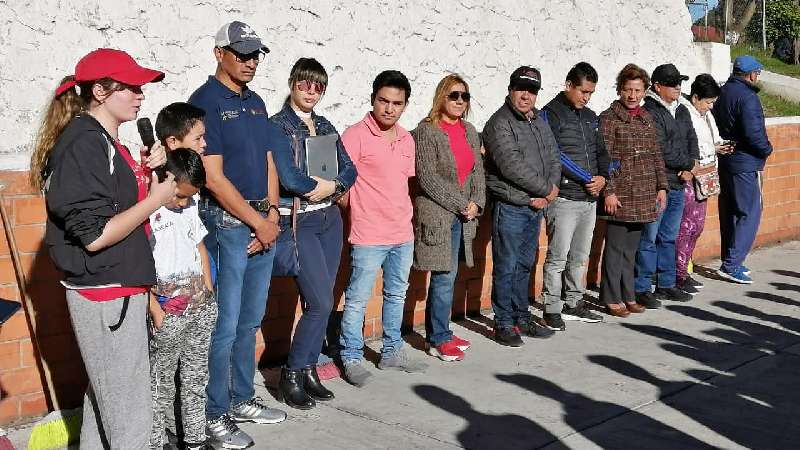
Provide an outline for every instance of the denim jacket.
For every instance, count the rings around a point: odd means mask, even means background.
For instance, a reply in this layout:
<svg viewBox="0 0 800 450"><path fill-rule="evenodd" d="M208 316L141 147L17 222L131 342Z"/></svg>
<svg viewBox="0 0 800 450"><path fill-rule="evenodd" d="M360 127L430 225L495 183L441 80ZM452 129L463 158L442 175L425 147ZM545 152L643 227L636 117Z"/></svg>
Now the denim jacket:
<svg viewBox="0 0 800 450"><path fill-rule="evenodd" d="M317 183L306 174L305 153L305 139L311 135L307 126L297 115L287 102L279 112L272 116L270 120L283 129L290 142L292 152L283 152L279 154L273 154L281 184L280 195L280 205L290 207L294 196L300 196L314 189ZM356 168L346 152L341 139L337 139L338 176L333 180L344 189L337 189L336 195L340 195L350 189L356 180L357 174ZM325 118L312 112L312 116L317 135L339 134L334 126ZM296 141L300 152L298 165L294 163L294 147ZM305 205L309 203L304 199L301 204Z"/></svg>

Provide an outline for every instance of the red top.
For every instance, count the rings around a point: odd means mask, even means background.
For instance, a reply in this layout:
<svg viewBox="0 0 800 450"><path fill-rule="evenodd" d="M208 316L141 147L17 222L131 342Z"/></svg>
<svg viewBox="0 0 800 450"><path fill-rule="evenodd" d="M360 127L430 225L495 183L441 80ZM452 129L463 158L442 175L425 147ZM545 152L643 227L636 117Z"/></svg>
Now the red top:
<svg viewBox="0 0 800 450"><path fill-rule="evenodd" d="M119 287L114 287L76 290L84 297L91 301L108 301L123 297L144 293L149 289L145 286L130 287L124 286ZM140 203L147 197L148 180L143 167L134 160L127 149L120 142L115 140L114 143L117 150L123 157L133 171L137 181L137 199ZM146 232L149 238L151 233L149 221L144 223Z"/></svg>
<svg viewBox="0 0 800 450"><path fill-rule="evenodd" d="M447 134L451 151L454 156L459 183L463 186L467 177L471 172L475 163L475 159L470 145L466 137L466 129L461 120L451 124L440 119L439 124L440 128Z"/></svg>
<svg viewBox="0 0 800 450"><path fill-rule="evenodd" d="M640 105L638 105L634 108L630 109L626 108L627 111L630 116L639 116L641 113L642 109Z"/></svg>

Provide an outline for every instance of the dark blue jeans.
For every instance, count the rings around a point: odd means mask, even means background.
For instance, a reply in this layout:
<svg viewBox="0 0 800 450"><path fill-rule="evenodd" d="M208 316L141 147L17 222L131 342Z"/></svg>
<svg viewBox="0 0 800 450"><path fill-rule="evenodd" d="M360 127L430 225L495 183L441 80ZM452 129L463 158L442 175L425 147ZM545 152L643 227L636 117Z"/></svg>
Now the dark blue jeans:
<svg viewBox="0 0 800 450"><path fill-rule="evenodd" d="M427 340L432 346L437 346L450 340L453 334L449 326L453 300L454 286L458 271L460 250L462 241L462 223L458 217L454 217L451 232L451 259L452 269L448 271L432 271L429 285L426 308L426 334Z"/></svg>
<svg viewBox="0 0 800 450"><path fill-rule="evenodd" d="M333 306L333 291L340 260L343 238L343 226L339 206L334 205L320 210L299 214L297 220L296 238L300 271L296 279L301 296L303 312L296 326L288 358L288 368L294 370L316 365L324 340L328 322Z"/></svg>
<svg viewBox="0 0 800 450"><path fill-rule="evenodd" d="M504 328L527 322L531 316L529 309L530 278L538 246L540 229L543 214L542 210L535 210L527 206L519 206L497 201L494 206L493 213L492 246L493 269L492 274L493 283L491 297L495 318L495 327Z"/></svg>
<svg viewBox="0 0 800 450"><path fill-rule="evenodd" d="M752 172L731 174L726 171L720 170L720 183L721 191L719 201L722 269L730 274L743 264L754 242L760 223L762 209L761 186L758 172Z"/></svg>
<svg viewBox="0 0 800 450"><path fill-rule="evenodd" d="M673 288L676 283L676 250L675 243L680 227L684 206L684 190L668 190L666 208L658 216L655 221L645 225L641 235L639 246L636 257L634 289L636 293L650 292L653 274L657 275L657 288Z"/></svg>
<svg viewBox="0 0 800 450"><path fill-rule="evenodd" d="M247 246L252 239L250 227L216 206L201 203L200 216L208 232L204 242L217 267L215 288L218 305L218 318L209 349L209 375L207 388L208 402L206 408L206 414L209 420L213 420L228 412L231 406L249 400L254 396L255 356L255 334L260 327L265 312L274 256L274 251L270 250L251 255L247 255Z"/></svg>

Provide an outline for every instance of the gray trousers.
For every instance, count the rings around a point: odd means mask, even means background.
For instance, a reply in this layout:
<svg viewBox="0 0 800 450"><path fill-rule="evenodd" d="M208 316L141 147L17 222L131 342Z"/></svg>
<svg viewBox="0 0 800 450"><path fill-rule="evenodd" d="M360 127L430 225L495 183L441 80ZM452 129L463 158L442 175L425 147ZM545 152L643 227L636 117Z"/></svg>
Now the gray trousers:
<svg viewBox="0 0 800 450"><path fill-rule="evenodd" d="M561 313L565 301L568 307L575 308L582 299L585 289L584 280L585 268L588 261L596 218L596 202L575 201L558 197L545 209L545 215L548 239L548 248L543 268L543 289L546 313Z"/></svg>
<svg viewBox="0 0 800 450"><path fill-rule="evenodd" d="M180 362L180 420L176 422L181 424L185 443L200 443L206 440L205 434L206 418L206 386L208 382L208 357L211 335L216 325L217 313L217 303L211 302L200 310L179 316L166 314L160 330L151 330L150 347L151 375L151 384L153 403L153 426L150 444L151 448L160 450L165 442L164 435L166 413L172 408L176 393L175 374Z"/></svg>
<svg viewBox="0 0 800 450"><path fill-rule="evenodd" d="M92 302L73 290L66 290L66 296L68 309L77 341L90 383L84 398L83 415L80 443L80 450L112 449L139 450L147 448L152 424L146 313L148 299L146 294L140 294L129 297L126 312L123 298L102 302Z"/></svg>

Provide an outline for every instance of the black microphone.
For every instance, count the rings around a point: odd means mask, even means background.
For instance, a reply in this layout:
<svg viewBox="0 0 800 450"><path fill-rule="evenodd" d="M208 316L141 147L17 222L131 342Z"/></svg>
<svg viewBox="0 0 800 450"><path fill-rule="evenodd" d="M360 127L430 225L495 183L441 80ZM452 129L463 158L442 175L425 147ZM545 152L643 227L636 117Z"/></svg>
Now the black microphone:
<svg viewBox="0 0 800 450"><path fill-rule="evenodd" d="M137 120L137 128L143 144L147 149L142 155L144 157L149 156L150 150L155 143L154 131L150 119L146 117ZM163 182L166 177L166 170L164 166L161 166L151 170L155 172L158 178L159 182ZM142 164L144 164L144 158L142 158ZM144 170L150 170L146 166Z"/></svg>

